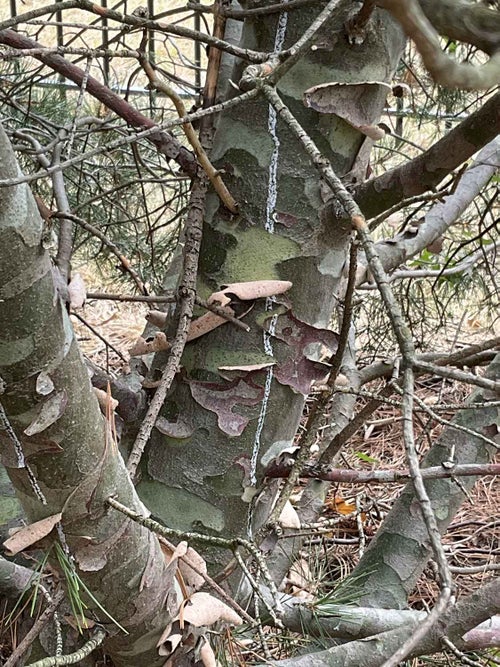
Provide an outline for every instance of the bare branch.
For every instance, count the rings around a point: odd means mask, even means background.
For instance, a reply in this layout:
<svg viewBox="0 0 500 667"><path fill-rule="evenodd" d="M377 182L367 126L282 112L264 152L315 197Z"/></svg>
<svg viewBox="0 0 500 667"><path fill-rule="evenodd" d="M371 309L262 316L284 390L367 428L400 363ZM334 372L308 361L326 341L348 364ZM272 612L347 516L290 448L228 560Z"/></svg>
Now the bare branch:
<svg viewBox="0 0 500 667"><path fill-rule="evenodd" d="M445 197L444 201L435 203L427 213L424 222L420 224L416 233L405 231L391 239L381 241L376 244L376 248L386 271L390 271L404 263L407 259L419 253L437 238L443 235L449 227L455 223L467 208L471 202L495 173L500 163L500 139L497 137L481 150L471 165L466 169L453 193ZM358 278L358 287L366 278L366 273L360 272Z"/></svg>
<svg viewBox="0 0 500 667"><path fill-rule="evenodd" d="M391 483L410 480L411 476L409 470L372 470L324 469L315 465L302 469L300 477L307 478L313 478L334 483L365 484ZM450 467L438 466L427 468L422 468L420 472L423 479L442 479L450 477L471 476L500 476L500 464L468 464L456 465L450 464ZM266 470L266 476L274 478L286 478L289 473L290 467L272 463Z"/></svg>
<svg viewBox="0 0 500 667"><path fill-rule="evenodd" d="M491 88L500 82L500 53L494 53L486 64L477 66L466 63L457 63L442 51L437 32L422 10L417 0L378 0L378 4L390 12L399 21L405 32L414 42L421 56L426 67L436 82L442 85L450 87L475 90Z"/></svg>
<svg viewBox="0 0 500 667"><path fill-rule="evenodd" d="M26 667L53 667L59 665L68 665L83 661L82 660L88 656L97 648L102 644L106 636L106 632L102 628L98 628L93 634L92 638L85 643L79 650L71 654L45 658L29 665Z"/></svg>
<svg viewBox="0 0 500 667"><path fill-rule="evenodd" d="M492 54L500 48L500 12L490 8L479 2L475 3L462 0L419 0L422 10L437 31L448 38L474 45L488 54Z"/></svg>
<svg viewBox="0 0 500 667"><path fill-rule="evenodd" d="M181 358L187 339L195 301L198 260L202 234L203 216L205 198L208 187L208 179L204 173L200 178L195 181L191 193L189 211L186 230L186 238L184 250L183 272L179 288L180 303L177 329L168 360L162 373L161 380L140 427L128 459L127 468L132 479L134 479L143 452L169 389L180 367Z"/></svg>
<svg viewBox="0 0 500 667"><path fill-rule="evenodd" d="M237 213L238 209L238 205L230 194L221 177L220 172L213 167L191 123L187 122L182 126L186 136L194 151L201 166L207 175L212 185L218 194L223 204L233 213ZM168 96L174 104L178 114L182 119L187 113L183 102L179 95L164 81L160 80L151 64L142 55L140 61L152 87Z"/></svg>
<svg viewBox="0 0 500 667"><path fill-rule="evenodd" d="M148 117L144 115L98 80L90 76L86 77L83 70L56 54L36 56L39 60L52 69L80 86L86 81L88 93L100 101L135 128L157 128L156 123ZM147 137L166 158L175 160L185 172L192 176L196 175L197 167L196 157L174 137L166 132L159 129ZM12 30L2 30L0 34L0 42L14 48L39 48L40 44L16 31Z"/></svg>
<svg viewBox="0 0 500 667"><path fill-rule="evenodd" d="M472 114L426 151L406 164L388 171L380 176L360 185L355 191L355 198L366 217L371 218L406 198L421 194L435 187L449 174L478 151L496 138L500 132L500 93L496 93L477 111Z"/></svg>

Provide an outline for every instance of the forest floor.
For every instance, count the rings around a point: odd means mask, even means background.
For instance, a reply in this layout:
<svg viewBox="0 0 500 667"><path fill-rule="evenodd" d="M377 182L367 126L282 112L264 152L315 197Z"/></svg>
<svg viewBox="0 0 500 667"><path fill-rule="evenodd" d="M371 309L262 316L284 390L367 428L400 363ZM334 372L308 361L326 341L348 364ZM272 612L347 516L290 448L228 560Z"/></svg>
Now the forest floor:
<svg viewBox="0 0 500 667"><path fill-rule="evenodd" d="M329 532L311 537L288 579L286 591L306 598L327 593L354 568L361 554L375 534L404 485L399 483L365 485L333 484L327 498L321 520L326 521L336 518L338 522ZM500 569L500 519L497 514L500 503L500 486L495 478L482 477L466 497L443 539L456 586L456 596L467 595L489 578L492 571ZM102 335L112 348L100 339L80 321L74 321L80 345L90 360L102 367L115 371L127 365L115 350L128 360L128 350L142 333L148 308L146 305L93 300L80 311L83 318ZM404 449L402 444L401 419L398 408L383 404L351 439L337 462L337 466L358 470L383 469L406 470ZM436 403L451 405L464 402L470 392L469 388L456 382L440 379L417 381L417 395L430 406ZM460 331L441 333L440 349L469 344L493 335L481 321L472 316L462 321ZM411 607L418 609L430 609L439 591L435 571L431 562L422 575L410 599ZM416 438L419 453L423 455L444 427L424 416L416 420ZM426 665L457 665L457 659L449 653L408 662L408 667L422 667ZM258 644L246 648L235 646L248 665L255 660L259 650ZM291 648L289 641L282 642L279 636L274 636L276 659ZM471 567L478 569L487 565L488 571L469 572ZM484 666L492 656L479 657ZM440 416L451 419L454 410ZM99 290L101 286L92 284L92 290ZM84 278L95 280L95 274ZM376 390L376 382L370 389Z"/></svg>

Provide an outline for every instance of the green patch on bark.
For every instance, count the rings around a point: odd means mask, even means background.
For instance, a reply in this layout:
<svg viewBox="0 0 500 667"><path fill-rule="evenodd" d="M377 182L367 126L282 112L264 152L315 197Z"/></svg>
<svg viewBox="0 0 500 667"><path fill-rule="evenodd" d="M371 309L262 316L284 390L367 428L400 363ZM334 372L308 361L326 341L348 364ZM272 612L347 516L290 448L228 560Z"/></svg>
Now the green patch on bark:
<svg viewBox="0 0 500 667"><path fill-rule="evenodd" d="M280 262L300 255L300 246L293 241L277 234L271 235L263 229L254 227L239 235L237 247L227 249L227 257L224 269L224 283L237 282L241 281L281 279L277 267Z"/></svg>
<svg viewBox="0 0 500 667"><path fill-rule="evenodd" d="M261 124L261 132L258 132L253 124L240 122L234 119L232 123L226 123L224 133L219 133L217 143L212 152L212 156L213 161L219 160L223 158L229 162L234 170L237 170L237 166L242 161L234 160L231 154L238 150L244 151L246 154L250 153L256 160L261 168L268 169L269 163L273 148L272 142L266 130L264 123ZM245 174L242 172L236 172L235 175L244 178Z"/></svg>
<svg viewBox="0 0 500 667"><path fill-rule="evenodd" d="M204 477L204 482L219 495L228 498L235 496L241 497L243 493L243 470L239 479L235 474L229 474L225 473L220 475Z"/></svg>
<svg viewBox="0 0 500 667"><path fill-rule="evenodd" d="M229 350L220 348L216 349L211 348L206 351L204 368L214 373L219 373L219 368L224 367L257 365L272 362L272 358L263 352L257 350L253 351L249 350Z"/></svg>
<svg viewBox="0 0 500 667"><path fill-rule="evenodd" d="M11 483L3 466L0 466L0 526L1 526L23 515L21 504L16 497Z"/></svg>
<svg viewBox="0 0 500 667"><path fill-rule="evenodd" d="M30 335L22 339L10 341L0 340L0 366L9 366L23 360L33 352L34 346L33 336Z"/></svg>
<svg viewBox="0 0 500 667"><path fill-rule="evenodd" d="M187 531L200 524L209 530L219 533L224 530L224 515L220 509L185 490L169 487L155 482L144 480L139 483L137 490L139 495L153 515L159 517L163 523L174 529Z"/></svg>

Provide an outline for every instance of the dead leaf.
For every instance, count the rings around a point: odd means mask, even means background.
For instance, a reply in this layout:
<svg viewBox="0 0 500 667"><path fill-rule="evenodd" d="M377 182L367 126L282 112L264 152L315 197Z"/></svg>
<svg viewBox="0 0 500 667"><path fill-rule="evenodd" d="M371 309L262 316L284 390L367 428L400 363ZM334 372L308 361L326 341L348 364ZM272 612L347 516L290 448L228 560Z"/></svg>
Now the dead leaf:
<svg viewBox="0 0 500 667"><path fill-rule="evenodd" d="M191 596L189 603L184 608L184 622L188 622L196 627L206 626L210 626L219 621L234 625L239 625L243 622L240 616L232 609L222 601L205 592L197 592Z"/></svg>
<svg viewBox="0 0 500 667"><path fill-rule="evenodd" d="M179 558L186 555L188 547L187 542L181 541L175 548L171 553L169 557L166 559L166 563L167 567L174 562Z"/></svg>
<svg viewBox="0 0 500 667"><path fill-rule="evenodd" d="M200 554L196 550L189 546L188 549L183 559L179 561L178 567L183 577L184 582L189 591L193 592L202 587L205 583L205 579L191 568L190 563L200 572L205 575L207 574L207 567L206 562Z"/></svg>
<svg viewBox="0 0 500 667"><path fill-rule="evenodd" d="M206 639L200 650L200 658L203 663L204 667L219 667L214 653L212 648Z"/></svg>
<svg viewBox="0 0 500 667"><path fill-rule="evenodd" d="M65 614L64 617L65 621L75 630L79 632L82 629L90 629L95 628L96 622L88 618L79 616L77 621L74 616L69 614Z"/></svg>
<svg viewBox="0 0 500 667"><path fill-rule="evenodd" d="M17 532L6 540L3 544L8 553L7 555L12 556L33 545L48 535L57 523L59 523L62 517L62 513L57 513L41 520L20 528Z"/></svg>
<svg viewBox="0 0 500 667"><path fill-rule="evenodd" d="M102 390L96 387L92 387L96 396L102 413L106 414L108 407L113 411L118 407L119 401L115 399L105 391Z"/></svg>
<svg viewBox="0 0 500 667"><path fill-rule="evenodd" d="M166 313L162 311L154 310L150 310L146 315L146 320L151 324L161 329L165 327L168 318Z"/></svg>
<svg viewBox="0 0 500 667"><path fill-rule="evenodd" d="M301 529L301 525L299 517L295 509L289 501L287 501L279 517L278 522L283 528Z"/></svg>
<svg viewBox="0 0 500 667"><path fill-rule="evenodd" d="M72 278L67 288L68 292L70 307L73 309L81 308L85 304L86 298L86 288L85 283L82 277L79 273L75 273Z"/></svg>
<svg viewBox="0 0 500 667"><path fill-rule="evenodd" d="M210 311L209 311L191 322L188 333L187 340L189 342L200 337L222 325L227 323L228 320ZM226 310L234 317L235 313L232 309L226 306Z"/></svg>
<svg viewBox="0 0 500 667"><path fill-rule="evenodd" d="M67 403L67 394L65 390L63 390L52 395L40 405L38 414L28 427L24 431L25 434L29 436L34 435L43 431L58 420L60 416L64 413Z"/></svg>
<svg viewBox="0 0 500 667"><path fill-rule="evenodd" d="M164 656L170 656L176 649L182 641L183 635L178 633L174 633L176 634L167 635L164 639L162 634L162 640L158 644L159 649L158 650L159 655Z"/></svg>
<svg viewBox="0 0 500 667"><path fill-rule="evenodd" d="M138 338L134 345L129 351L131 357L139 356L156 352L163 350L168 350L171 346L164 332L157 332L154 337L154 338L146 340L142 337Z"/></svg>
<svg viewBox="0 0 500 667"><path fill-rule="evenodd" d="M45 396L50 394L54 389L54 385L48 373L42 370L38 375L36 381L36 392L41 395Z"/></svg>
<svg viewBox="0 0 500 667"><path fill-rule="evenodd" d="M208 299L208 303L213 303L218 302L225 306L230 300L227 295L233 295L243 301L269 297L284 293L292 287L291 281L271 280L261 280L257 281L252 281L227 284L218 292L213 293Z"/></svg>
<svg viewBox="0 0 500 667"><path fill-rule="evenodd" d="M220 290L211 294L207 301L208 304L217 305L224 308L230 316L235 317L236 313L229 305L234 298L244 301L252 301L261 298L278 295L288 290L292 285L291 281L268 280L233 283L225 286ZM190 323L188 337L188 342L200 337L222 325L228 323L227 319L210 311ZM242 318L245 313L240 313L238 317Z"/></svg>
<svg viewBox="0 0 500 667"><path fill-rule="evenodd" d="M316 591L317 587L307 562L304 558L300 558L295 560L290 569L287 578L287 593L289 591L293 596L305 600L310 600L314 599L314 592Z"/></svg>

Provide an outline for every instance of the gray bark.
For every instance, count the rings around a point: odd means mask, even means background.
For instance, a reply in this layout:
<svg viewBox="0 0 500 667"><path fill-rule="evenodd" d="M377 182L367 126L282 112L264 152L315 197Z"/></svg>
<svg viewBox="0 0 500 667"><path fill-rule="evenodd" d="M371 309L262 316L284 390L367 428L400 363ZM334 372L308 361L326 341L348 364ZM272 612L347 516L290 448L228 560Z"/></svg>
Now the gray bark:
<svg viewBox="0 0 500 667"><path fill-rule="evenodd" d="M143 507L137 496L115 445L105 440L105 424L75 340L66 310L55 289L49 256L42 246L43 224L30 191L25 184L0 189L0 372L3 390L0 401L19 442L17 450L9 430L0 429L0 451L3 462L29 520L34 521L62 512L60 539L73 558L81 578L109 613L129 631L128 636L116 636L116 627L96 609L110 635L106 645L117 666L160 665L154 641L169 620L173 599L164 608L174 575L166 569L158 541L144 529L110 509L104 501L114 493L123 503L140 511ZM4 130L0 128L1 177L10 178L18 176L18 166ZM49 405L53 407L52 416L46 416ZM36 482L29 478L27 464Z"/></svg>
<svg viewBox="0 0 500 667"><path fill-rule="evenodd" d="M252 329L248 335L226 325L187 346L183 359L184 376L164 404L163 415L171 420L189 418L193 434L181 440L167 437L154 430L138 491L152 511L170 526L185 530L197 529L227 536L246 535L251 511L247 487L261 487L263 463L275 456L294 439L305 398L281 372L291 356L302 362L306 351L289 341L272 339L274 375L266 411L262 408L267 371L235 371L241 382L261 393L251 406L238 399L232 410L250 420L237 438L221 429L215 414L194 401L190 387L194 381L217 384L203 385L216 403L220 389L233 390L220 366L258 364L270 360L264 351L262 321L266 314L264 300L258 300L244 320ZM213 196L207 206L198 288L200 296L205 297L222 284L261 279L288 279L294 284L288 295L298 331L305 332L305 324L325 329L341 287L350 227L324 207L317 173L291 133L278 121L279 155L277 173L277 200L273 234L266 230L266 208L269 186L269 168L274 146L268 127L268 105L261 98L221 115L211 155L226 172L224 178L241 207L240 215L229 219ZM384 12L377 13L363 45L349 46L342 27L352 4L346 1L317 41L317 50L311 50L288 72L277 87L284 100L341 176L351 172L365 137L335 115L322 115L304 107L302 96L305 88L330 81L390 81L404 41L399 29ZM277 17L245 21L241 43L246 48L273 51ZM288 23L285 47L295 42L317 13L316 6L294 11ZM386 98L382 88L374 85L363 101L378 116ZM262 521L269 507L256 504L256 512ZM277 327L287 328L287 313L279 316ZM243 66L237 64L231 80L238 81ZM165 283L165 288L175 288L175 275Z"/></svg>
<svg viewBox="0 0 500 667"><path fill-rule="evenodd" d="M456 189L453 193L431 207L416 232L407 230L393 238L384 240L376 244L377 251L386 271L390 272L421 251L446 232L453 224L457 224L461 216L466 210L474 199L495 174L500 164L500 139L497 137L482 149L460 179ZM359 272L358 284L362 284L366 278L366 273Z"/></svg>
<svg viewBox="0 0 500 667"><path fill-rule="evenodd" d="M498 635L498 620L488 621L495 611L500 608L500 580L495 579L482 587L476 592L459 600L455 606L439 620L428 635L424 637L412 651L409 658L421 655L430 655L442 650L442 637L447 636L459 650L469 650L488 646L488 640ZM269 663L277 667L356 667L360 665L381 666L389 659L417 627L423 618L415 612L415 619L408 618L406 622L401 624L394 610L389 610L387 619L393 615L394 629L313 653ZM472 643L474 637L478 640L476 644Z"/></svg>
<svg viewBox="0 0 500 667"><path fill-rule="evenodd" d="M406 608L408 594L412 591L430 556L428 534L414 493L413 484L409 483L396 502L357 566L350 575L354 587L360 595L359 600L360 605L390 608ZM458 464L487 463L497 450L480 438L448 427L430 450L422 463L423 467L438 466L448 459L453 448L455 453L454 461ZM463 489L471 489L478 478L462 478L460 486L452 479L427 480L425 484L441 533L445 533L456 512L465 499ZM498 425L500 421L499 407L492 406L482 409L460 411L452 421L498 442ZM487 375L492 378L499 378L500 360L498 356L489 366ZM481 390L473 393L470 400L475 403L490 400L489 392Z"/></svg>

